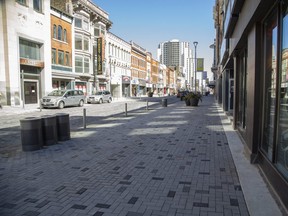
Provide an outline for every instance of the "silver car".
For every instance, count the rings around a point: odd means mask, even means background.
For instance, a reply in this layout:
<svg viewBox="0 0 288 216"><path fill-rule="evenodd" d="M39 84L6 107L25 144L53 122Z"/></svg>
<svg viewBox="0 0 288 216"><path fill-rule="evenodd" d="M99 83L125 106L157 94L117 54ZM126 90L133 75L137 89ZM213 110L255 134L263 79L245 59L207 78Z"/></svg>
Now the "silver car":
<svg viewBox="0 0 288 216"><path fill-rule="evenodd" d="M112 102L112 96L110 92L105 90L106 91L98 91L96 94L88 96L87 99L87 103L100 103L100 104L106 101L107 102L109 103Z"/></svg>
<svg viewBox="0 0 288 216"><path fill-rule="evenodd" d="M61 109L68 106L83 106L85 101L85 96L82 90L54 90L46 96L41 99L41 106L44 108L53 108L57 107Z"/></svg>

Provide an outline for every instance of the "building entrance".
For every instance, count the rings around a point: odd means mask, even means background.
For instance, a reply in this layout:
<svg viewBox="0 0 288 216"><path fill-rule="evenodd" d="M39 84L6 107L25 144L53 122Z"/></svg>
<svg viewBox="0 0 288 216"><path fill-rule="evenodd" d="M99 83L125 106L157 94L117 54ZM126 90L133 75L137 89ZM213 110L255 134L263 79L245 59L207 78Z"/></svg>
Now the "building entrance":
<svg viewBox="0 0 288 216"><path fill-rule="evenodd" d="M37 87L37 82L29 81L24 81L24 90L25 104L33 104L37 103L38 94Z"/></svg>

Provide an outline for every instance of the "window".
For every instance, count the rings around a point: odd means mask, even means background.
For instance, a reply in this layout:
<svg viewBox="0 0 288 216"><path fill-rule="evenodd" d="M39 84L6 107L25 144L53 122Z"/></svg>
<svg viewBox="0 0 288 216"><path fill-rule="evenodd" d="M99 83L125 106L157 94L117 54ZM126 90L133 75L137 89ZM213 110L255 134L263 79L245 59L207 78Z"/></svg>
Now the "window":
<svg viewBox="0 0 288 216"><path fill-rule="evenodd" d="M77 56L75 56L75 72L78 73L82 73L83 64L83 60L82 59L84 58Z"/></svg>
<svg viewBox="0 0 288 216"><path fill-rule="evenodd" d="M42 12L42 0L33 0L33 9L39 12Z"/></svg>
<svg viewBox="0 0 288 216"><path fill-rule="evenodd" d="M58 40L62 40L62 26L59 25L58 28L58 33L57 38Z"/></svg>
<svg viewBox="0 0 288 216"><path fill-rule="evenodd" d="M84 58L84 73L89 73L89 58L85 57Z"/></svg>
<svg viewBox="0 0 288 216"><path fill-rule="evenodd" d="M25 58L37 60L41 60L40 49L42 45L29 41L22 39L19 40L20 48L20 56L21 58Z"/></svg>
<svg viewBox="0 0 288 216"><path fill-rule="evenodd" d="M65 52L65 64L66 66L70 66L70 60L69 53L67 52Z"/></svg>
<svg viewBox="0 0 288 216"><path fill-rule="evenodd" d="M21 3L19 4L27 5L26 0L16 0L16 2Z"/></svg>
<svg viewBox="0 0 288 216"><path fill-rule="evenodd" d="M105 35L106 31L106 27L103 25L99 24L95 24L94 31L94 36L98 37L103 36Z"/></svg>
<svg viewBox="0 0 288 216"><path fill-rule="evenodd" d="M80 50L82 50L82 39L81 35L75 35L75 49Z"/></svg>
<svg viewBox="0 0 288 216"><path fill-rule="evenodd" d="M59 50L58 53L58 64L63 65L64 65L64 52Z"/></svg>
<svg viewBox="0 0 288 216"><path fill-rule="evenodd" d="M75 17L75 27L82 28L82 19Z"/></svg>
<svg viewBox="0 0 288 216"><path fill-rule="evenodd" d="M276 164L280 172L288 178L288 127L287 123L288 115L288 62L288 10L287 7L282 19L283 27L281 39L282 38L281 56L282 56L281 62L280 81L280 101L279 120L278 127L279 129L278 134L277 151L276 155L277 161L276 159Z"/></svg>
<svg viewBox="0 0 288 216"><path fill-rule="evenodd" d="M246 48L244 49L243 49L239 56L239 60L238 58L239 64L238 69L240 73L238 74L239 82L239 100L237 116L237 124L240 130L241 129L246 129L246 118L247 94L247 52Z"/></svg>
<svg viewBox="0 0 288 216"><path fill-rule="evenodd" d="M264 26L265 26L264 33L264 37L265 57L264 61L265 67L264 75L265 79L264 84L264 125L262 149L265 151L269 159L272 160L273 158L273 146L274 140L275 122L276 118L275 117L276 95L276 78L277 78L276 74L277 66L276 67L277 61L277 34L278 30L277 21L277 13L276 8L271 14L265 21Z"/></svg>
<svg viewBox="0 0 288 216"><path fill-rule="evenodd" d="M66 42L67 42L67 31L68 30L64 29L63 34L63 41Z"/></svg>
<svg viewBox="0 0 288 216"><path fill-rule="evenodd" d="M86 31L89 31L89 19L86 17L79 15L77 16L79 17L75 17L75 27L80 28Z"/></svg>
<svg viewBox="0 0 288 216"><path fill-rule="evenodd" d="M51 59L52 63L52 64L56 64L56 49L52 49L52 54L51 52L52 61Z"/></svg>
<svg viewBox="0 0 288 216"><path fill-rule="evenodd" d="M83 24L82 22L83 26L83 30L89 31L89 22L87 18L85 17L83 20Z"/></svg>
<svg viewBox="0 0 288 216"><path fill-rule="evenodd" d="M89 39L90 38L86 37L84 39L84 51L89 51Z"/></svg>
<svg viewBox="0 0 288 216"><path fill-rule="evenodd" d="M57 36L57 27L54 23L53 28L53 38L55 38L56 40Z"/></svg>

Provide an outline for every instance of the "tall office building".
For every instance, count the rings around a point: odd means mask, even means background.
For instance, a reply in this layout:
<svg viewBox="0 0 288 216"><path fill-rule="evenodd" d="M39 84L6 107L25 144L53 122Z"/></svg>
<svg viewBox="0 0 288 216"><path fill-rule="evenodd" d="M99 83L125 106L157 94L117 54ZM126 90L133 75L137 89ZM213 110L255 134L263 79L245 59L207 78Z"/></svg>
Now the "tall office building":
<svg viewBox="0 0 288 216"><path fill-rule="evenodd" d="M191 50L189 42L180 42L179 40L173 39L173 40L165 42L160 43L157 50L157 57L159 62L169 67L175 67L178 73L177 76L179 77L183 77L184 82L181 87L191 87L192 81L193 70L192 59L192 50Z"/></svg>

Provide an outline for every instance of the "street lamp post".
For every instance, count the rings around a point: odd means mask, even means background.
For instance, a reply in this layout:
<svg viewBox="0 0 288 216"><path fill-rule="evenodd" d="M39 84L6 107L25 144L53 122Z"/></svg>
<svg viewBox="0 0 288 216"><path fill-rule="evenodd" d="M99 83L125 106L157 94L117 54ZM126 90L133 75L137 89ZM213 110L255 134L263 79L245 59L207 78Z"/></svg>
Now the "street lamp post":
<svg viewBox="0 0 288 216"><path fill-rule="evenodd" d="M194 44L195 52L195 72L194 77L195 75L194 79L194 83L195 93L196 91L196 87L197 73L197 58L196 54L197 54L196 50L198 43L199 42L195 41L192 43Z"/></svg>

